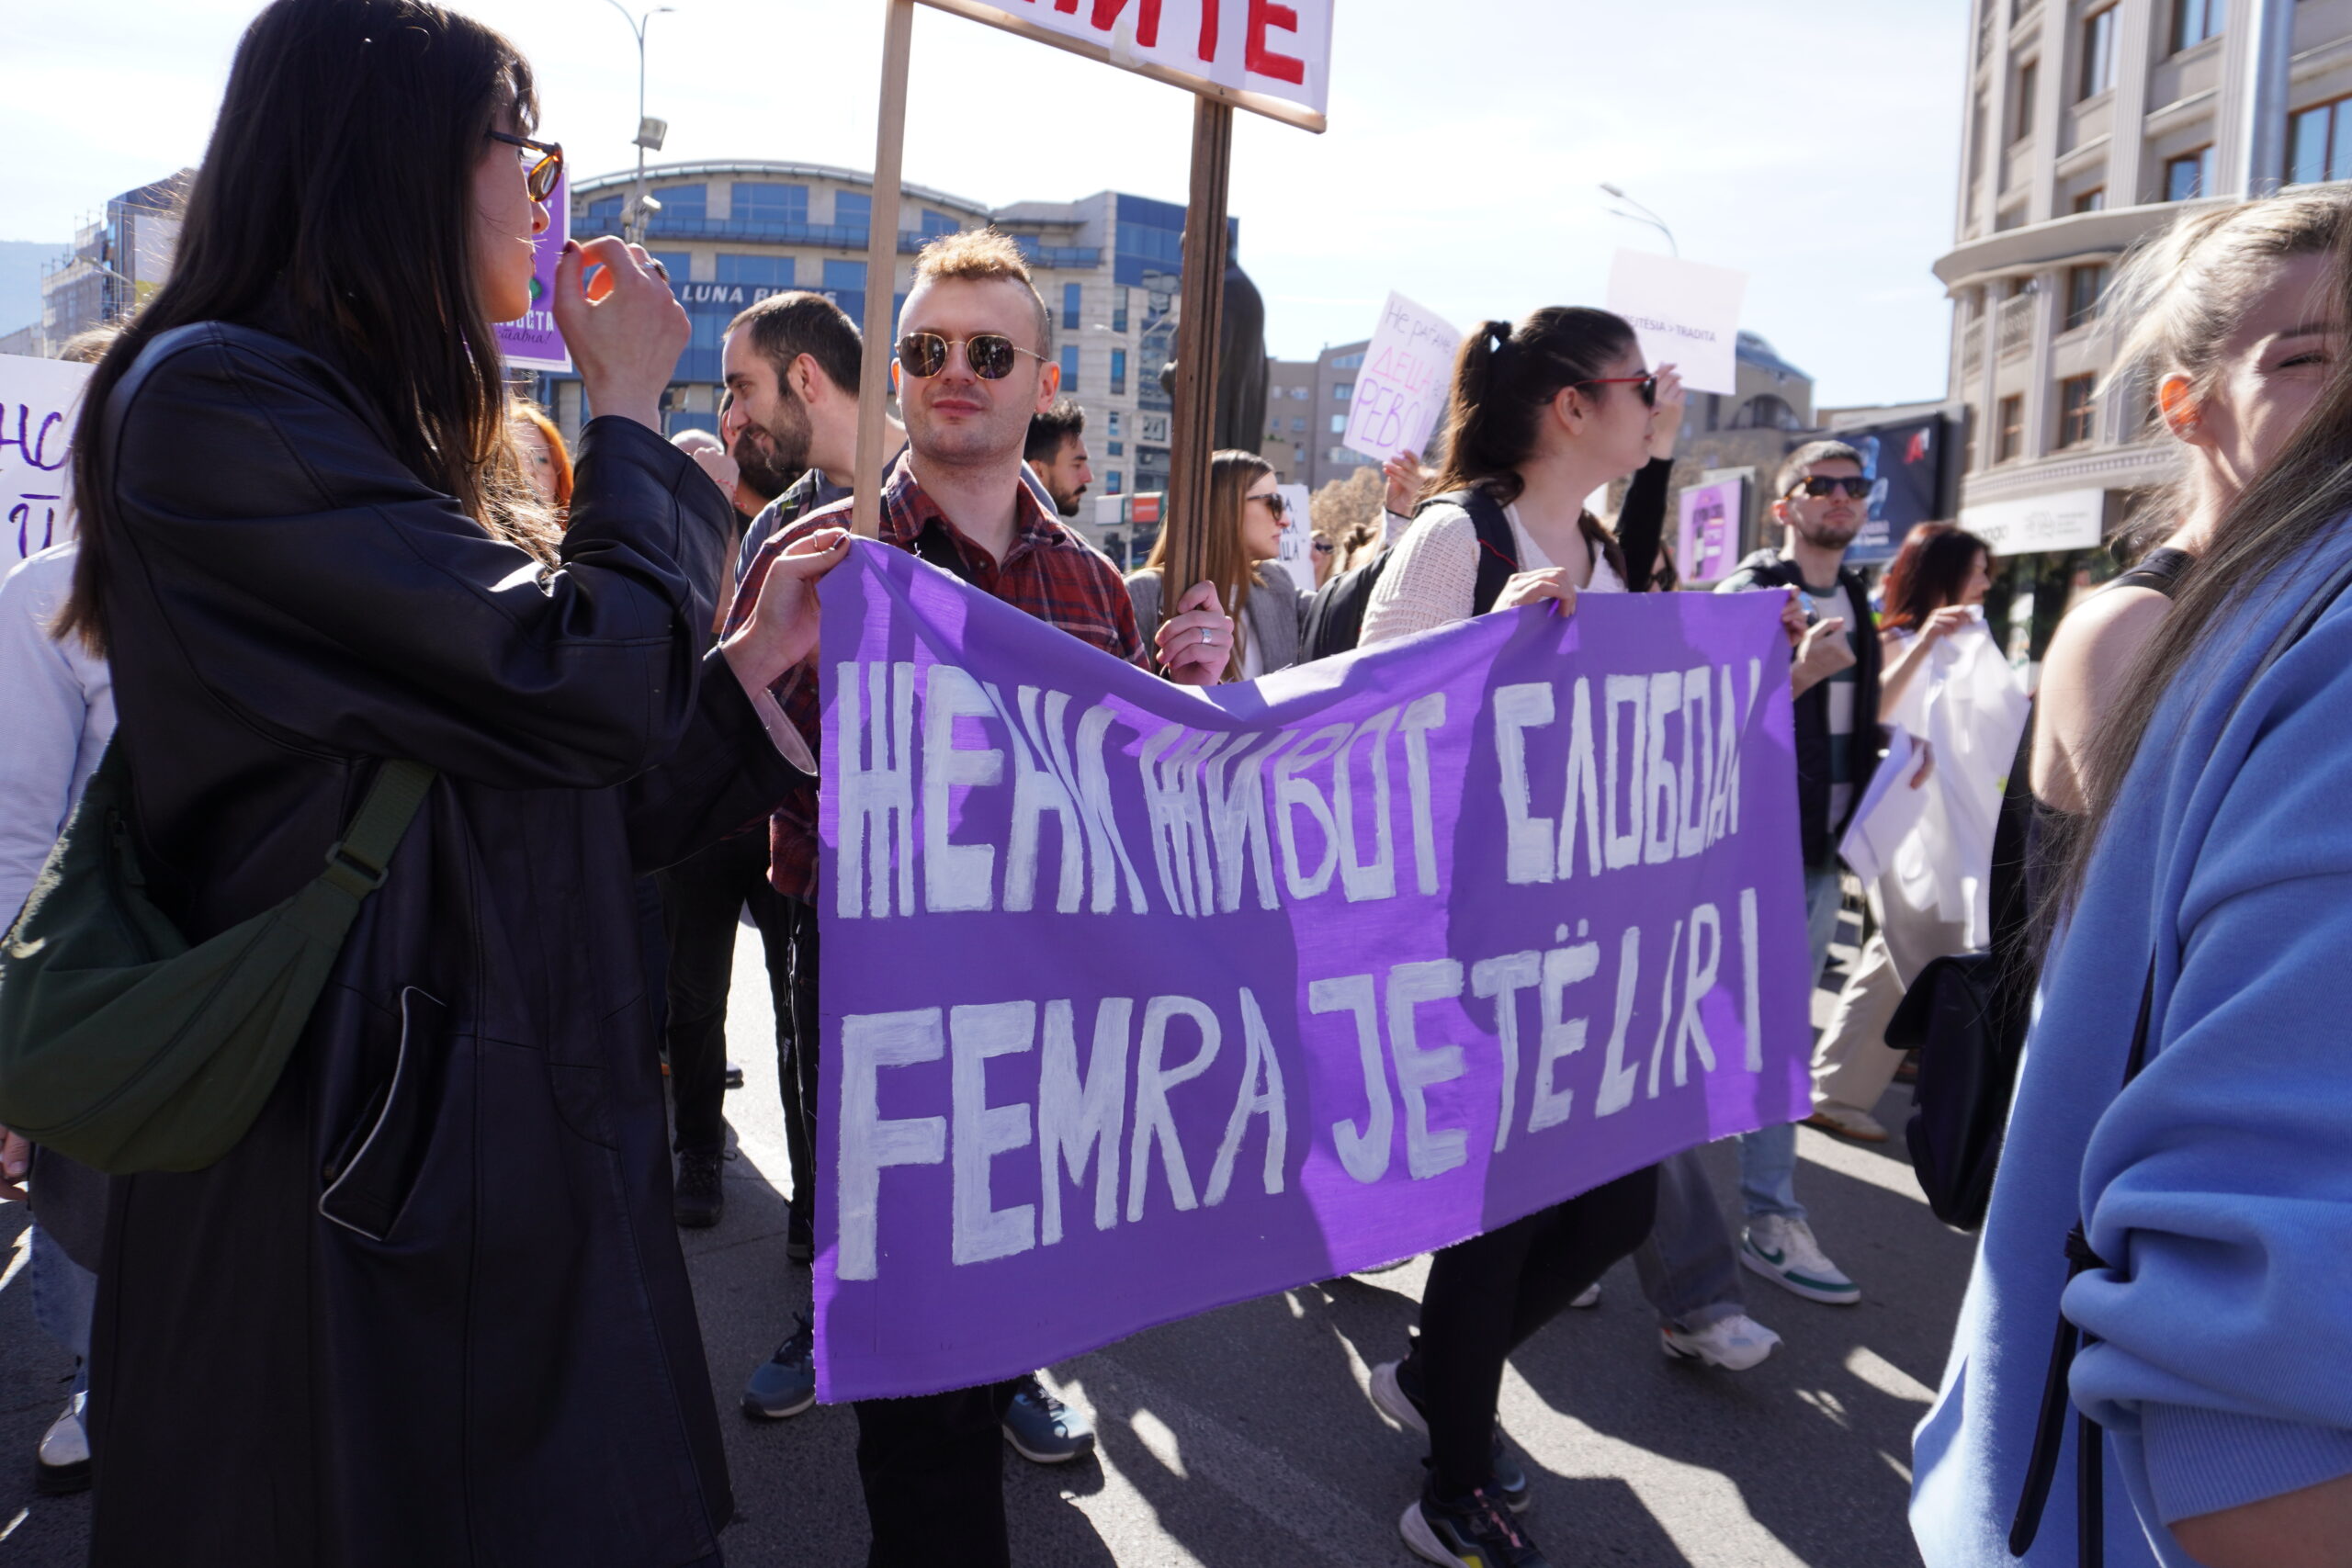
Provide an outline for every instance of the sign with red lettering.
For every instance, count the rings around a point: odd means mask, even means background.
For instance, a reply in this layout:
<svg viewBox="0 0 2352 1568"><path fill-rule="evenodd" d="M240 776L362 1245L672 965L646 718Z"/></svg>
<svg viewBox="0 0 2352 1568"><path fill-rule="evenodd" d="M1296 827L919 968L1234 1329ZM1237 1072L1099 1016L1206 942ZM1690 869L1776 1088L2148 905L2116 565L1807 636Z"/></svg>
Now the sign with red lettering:
<svg viewBox="0 0 2352 1568"><path fill-rule="evenodd" d="M1324 130L1333 0L922 0L934 7L1017 33L1317 132Z"/></svg>
<svg viewBox="0 0 2352 1568"><path fill-rule="evenodd" d="M1342 440L1345 447L1382 461L1401 449L1422 454L1449 394L1453 361L1464 335L1434 313L1392 291L1363 357L1363 364L1350 395L1351 410Z"/></svg>

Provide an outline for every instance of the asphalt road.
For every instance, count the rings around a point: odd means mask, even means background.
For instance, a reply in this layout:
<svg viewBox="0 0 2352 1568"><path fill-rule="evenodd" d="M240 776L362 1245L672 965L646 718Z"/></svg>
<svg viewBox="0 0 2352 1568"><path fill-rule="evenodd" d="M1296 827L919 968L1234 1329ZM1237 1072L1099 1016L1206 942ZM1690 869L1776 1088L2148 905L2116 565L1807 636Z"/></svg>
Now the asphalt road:
<svg viewBox="0 0 2352 1568"><path fill-rule="evenodd" d="M1802 1130L1798 1186L1826 1251L1863 1286L1863 1302L1843 1309L1807 1303L1750 1275L1749 1309L1786 1341L1762 1366L1736 1375L1666 1359L1628 1264L1611 1272L1598 1309L1566 1314L1523 1349L1505 1377L1501 1417L1526 1459L1536 1504L1526 1523L1554 1562L1650 1568L1847 1568L1917 1562L1905 1519L1911 1431L1939 1379L1973 1245L1932 1219L1895 1145L1866 1150ZM1420 1483L1419 1443L1385 1422L1363 1396L1370 1366L1400 1354L1425 1271L1419 1265L1304 1287L1146 1333L1052 1370L1049 1378L1098 1424L1099 1459L1047 1470L1005 1454L1015 1562L1037 1567L1412 1563L1395 1522ZM685 1238L741 1512L722 1542L731 1562L858 1564L865 1555L865 1506L854 1465L854 1416L825 1406L783 1424L754 1424L733 1414L742 1381L782 1336L789 1309L808 1307L808 1274L784 1258L786 1176L772 1029L755 938L739 942L729 1046L749 1081L728 1100L737 1138L723 1224ZM37 1499L29 1486L33 1447L63 1398L67 1360L32 1325L18 1208L0 1215L0 1565L66 1566L84 1560L87 1499ZM1736 1181L1728 1148L1709 1152L1719 1192L1731 1201ZM1879 1114L1899 1127L1909 1091L1897 1089Z"/></svg>

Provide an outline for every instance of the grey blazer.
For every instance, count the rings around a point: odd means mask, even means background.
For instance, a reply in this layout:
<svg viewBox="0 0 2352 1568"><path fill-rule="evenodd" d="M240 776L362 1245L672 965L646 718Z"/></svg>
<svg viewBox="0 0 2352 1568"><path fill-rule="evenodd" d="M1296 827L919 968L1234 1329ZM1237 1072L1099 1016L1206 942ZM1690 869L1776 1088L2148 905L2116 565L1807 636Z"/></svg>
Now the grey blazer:
<svg viewBox="0 0 2352 1568"><path fill-rule="evenodd" d="M1311 596L1296 588L1288 571L1278 562L1265 562L1258 568L1243 613L1248 636L1259 650L1263 671L1270 673L1299 662L1303 652L1303 631ZM1147 656L1155 653L1154 637L1162 617L1159 573L1147 568L1125 579Z"/></svg>

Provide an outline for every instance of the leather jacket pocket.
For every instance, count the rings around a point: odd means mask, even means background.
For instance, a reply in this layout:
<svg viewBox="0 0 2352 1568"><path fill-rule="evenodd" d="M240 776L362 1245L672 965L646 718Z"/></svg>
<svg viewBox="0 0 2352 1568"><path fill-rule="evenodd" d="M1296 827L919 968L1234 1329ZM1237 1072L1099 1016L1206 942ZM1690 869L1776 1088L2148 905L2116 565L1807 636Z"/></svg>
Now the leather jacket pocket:
<svg viewBox="0 0 2352 1568"><path fill-rule="evenodd" d="M448 1040L448 1010L442 1001L411 986L401 992L401 1037L390 1077L379 1085L323 1168L325 1186L317 1203L320 1213L326 1219L375 1241L387 1238L420 1173L435 1122Z"/></svg>

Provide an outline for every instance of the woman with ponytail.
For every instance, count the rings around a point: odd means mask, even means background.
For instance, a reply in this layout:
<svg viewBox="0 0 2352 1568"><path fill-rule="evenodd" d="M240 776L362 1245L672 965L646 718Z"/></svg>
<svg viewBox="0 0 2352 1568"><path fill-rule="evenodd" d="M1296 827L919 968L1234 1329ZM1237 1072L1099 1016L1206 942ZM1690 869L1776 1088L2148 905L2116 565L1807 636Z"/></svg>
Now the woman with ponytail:
<svg viewBox="0 0 2352 1568"><path fill-rule="evenodd" d="M2074 818L2041 894L2056 921L1980 1251L1939 1399L1916 1436L1913 1529L1928 1568L2080 1564L2282 1568L2343 1563L2352 1533L2352 1076L2346 1073L2343 978L2352 946L2352 821L2344 807L2352 742L2352 368L2346 355L2352 205L2336 186L2188 216L2129 300L2141 349L2128 360L2186 458L2167 543L2192 559L2134 605L2119 597L2100 618L2106 671L2036 763L2036 784Z"/></svg>
<svg viewBox="0 0 2352 1568"><path fill-rule="evenodd" d="M1460 347L1454 367L1446 462L1437 490L1390 557L1365 613L1361 641L1367 645L1435 629L1492 610L1551 601L1570 614L1579 592L1625 592L1630 572L1617 539L1583 507L1592 491L1645 468L1660 426L1680 408L1673 368L1645 369L1634 331L1620 317L1588 308L1549 308L1517 324L1490 321ZM1641 1242L1652 1226L1657 1172L1645 1168L1437 1253L1424 1291L1419 1332L1404 1359L1374 1369L1371 1398L1391 1420L1429 1437L1431 1452L1424 1492L1399 1521L1405 1541L1427 1561L1472 1568L1543 1568L1545 1560L1515 1518L1528 1505L1528 1480L1496 1422L1506 1358ZM1645 536L1630 543L1634 560L1655 560L1662 508L1644 508Z"/></svg>
<svg viewBox="0 0 2352 1568"><path fill-rule="evenodd" d="M1680 385L1672 367L1647 371L1632 328L1614 314L1589 308L1555 307L1536 311L1518 325L1488 321L1457 352L1448 417L1446 462L1414 525L1397 544L1366 609L1360 642L1365 646L1442 626L1492 610L1553 599L1571 609L1577 591L1623 592L1629 585L1628 556L1613 535L1583 506L1592 492L1646 467L1661 395L1679 412ZM1656 558L1658 540L1645 536L1630 555L1645 565ZM1494 593L1481 592L1481 562L1491 583L1498 565L1508 569ZM1490 519L1483 536L1476 513Z"/></svg>

